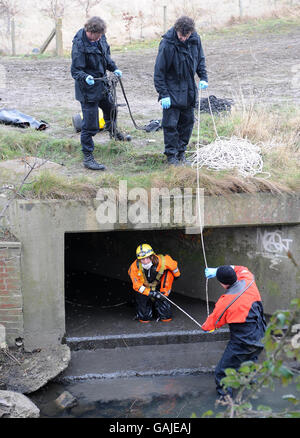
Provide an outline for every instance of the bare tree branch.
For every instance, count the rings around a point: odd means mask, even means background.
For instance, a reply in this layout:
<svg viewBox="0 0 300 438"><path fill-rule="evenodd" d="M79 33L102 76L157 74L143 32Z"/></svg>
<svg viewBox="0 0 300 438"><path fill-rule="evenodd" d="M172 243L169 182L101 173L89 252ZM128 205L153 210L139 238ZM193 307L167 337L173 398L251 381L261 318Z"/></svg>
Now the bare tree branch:
<svg viewBox="0 0 300 438"><path fill-rule="evenodd" d="M48 0L42 4L45 7L40 8L41 12L48 16L56 21L58 18L62 18L65 14L65 10L69 5L70 4L69 0Z"/></svg>
<svg viewBox="0 0 300 438"><path fill-rule="evenodd" d="M0 0L0 13L5 14L11 18L16 16L20 11L20 9L18 3L19 3L18 0Z"/></svg>
<svg viewBox="0 0 300 438"><path fill-rule="evenodd" d="M85 17L88 18L89 18L90 14L90 10L95 6L100 4L102 0L76 0L76 3L83 8L84 8L85 12Z"/></svg>

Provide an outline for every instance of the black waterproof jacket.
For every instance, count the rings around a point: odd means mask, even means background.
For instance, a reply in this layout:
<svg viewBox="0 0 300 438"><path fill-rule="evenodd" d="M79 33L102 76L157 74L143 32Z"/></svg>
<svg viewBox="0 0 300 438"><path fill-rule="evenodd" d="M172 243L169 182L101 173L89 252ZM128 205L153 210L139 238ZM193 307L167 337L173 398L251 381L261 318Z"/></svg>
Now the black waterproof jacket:
<svg viewBox="0 0 300 438"><path fill-rule="evenodd" d="M105 88L104 82L96 80L94 85L89 85L84 81L88 75L95 77L101 77L105 76L107 70L112 72L118 68L110 56L110 48L104 34L97 45L93 45L89 42L84 29L80 29L75 36L73 40L72 53L71 75L75 80L75 98L81 102L95 102L102 99Z"/></svg>
<svg viewBox="0 0 300 438"><path fill-rule="evenodd" d="M196 105L198 94L197 88L194 77L196 72L201 80L208 81L207 76L204 53L202 47L200 37L196 32L192 33L188 40L184 43L179 40L173 26L163 37L160 43L158 54L156 60L154 72L154 84L156 89L159 94L158 100L169 96L171 99L171 107L184 108Z"/></svg>

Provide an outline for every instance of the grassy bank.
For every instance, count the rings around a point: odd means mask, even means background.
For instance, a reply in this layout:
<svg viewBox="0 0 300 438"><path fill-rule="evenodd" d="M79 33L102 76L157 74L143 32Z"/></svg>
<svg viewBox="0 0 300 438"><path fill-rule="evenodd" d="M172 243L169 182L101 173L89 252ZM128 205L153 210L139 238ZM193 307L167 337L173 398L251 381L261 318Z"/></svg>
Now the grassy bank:
<svg viewBox="0 0 300 438"><path fill-rule="evenodd" d="M99 173L83 170L79 137L56 138L56 132L21 131L16 128L0 126L0 159L4 160L34 156L61 164L61 171L57 172L42 169L38 174L32 176L22 190L26 198L59 198L63 199L93 197L100 187L118 187L120 180L128 180L128 188L141 187L148 190L152 187L182 187L197 187L196 168L186 167L168 167L163 153L164 149L162 130L151 134L134 130L123 122L121 127L133 135L133 142L117 142L108 140L107 134L99 133L96 138L95 155L98 161L106 164L108 171ZM200 184L207 194L223 194L235 192L254 192L261 191L284 192L300 191L300 110L295 107L288 107L268 109L248 105L248 107L215 117L216 126L219 136L246 138L254 144L259 144L264 164L263 174L248 178L242 178L236 170L217 172L203 167L200 173ZM211 116L207 114L201 114L201 124L200 145L212 144L216 137ZM0 183L15 183L16 176L8 172L1 172ZM196 123L188 150L191 154L195 149L197 142Z"/></svg>
<svg viewBox="0 0 300 438"><path fill-rule="evenodd" d="M152 187L196 187L197 181L195 168L185 167L171 168L166 165L162 131L150 133L134 129L127 113L119 116L119 128L132 136L132 142L119 142L111 141L106 133L99 133L95 138L95 158L106 165L108 170L100 173L89 171L83 168L79 134L75 134L72 124L72 113L70 108L40 108L35 105L31 114L39 119L47 120L51 127L43 132L0 125L0 161L9 160L31 156L42 158L62 165L57 172L42 169L38 172L33 172L22 188L23 195L29 198L50 198L77 199L95 195L99 187L118 187L120 180L128 180L128 188L141 187L148 190ZM255 192L259 191L290 192L300 191L300 108L293 106L259 106L241 98L229 113L223 113L215 118L218 135L229 138L234 136L248 140L261 148L261 153L264 164L263 173L251 178L242 178L236 169L217 172L203 167L200 173L200 184L208 194L223 194L235 192ZM235 37L242 35L258 35L273 34L293 31L300 25L300 18L296 15L292 16L273 17L266 19L246 19L239 23L232 23L224 28L208 31L203 34L204 39ZM208 145L215 141L216 135L211 115L201 113L200 145ZM159 40L132 43L125 47L112 47L112 51L139 50L143 51L157 47ZM24 176L0 168L0 187L5 184L11 184L16 188ZM197 122L195 126L188 150L188 157L194 151L197 144ZM137 120L147 123L142 114L136 114Z"/></svg>

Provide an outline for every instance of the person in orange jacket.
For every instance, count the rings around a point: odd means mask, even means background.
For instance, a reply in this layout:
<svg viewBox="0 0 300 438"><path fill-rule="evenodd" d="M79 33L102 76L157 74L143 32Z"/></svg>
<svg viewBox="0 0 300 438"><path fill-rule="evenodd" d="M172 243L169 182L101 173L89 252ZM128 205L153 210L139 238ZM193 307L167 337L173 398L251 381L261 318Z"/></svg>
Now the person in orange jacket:
<svg viewBox="0 0 300 438"><path fill-rule="evenodd" d="M205 274L207 278L212 278L216 277L226 291L221 296L216 303L213 311L208 317L202 326L203 331L213 331L228 323L230 331L230 340L226 347L222 357L215 369L215 377L217 393L219 397L223 397L227 394L232 395L232 388L227 388L226 392L222 387L221 381L225 374L226 368L233 368L237 370L243 362L248 361L256 362L260 353L263 349L262 339L264 336L266 325L261 297L255 281L254 275L245 266L232 266L227 265L216 268L205 268Z"/></svg>
<svg viewBox="0 0 300 438"><path fill-rule="evenodd" d="M137 319L142 323L148 323L154 318L156 313L159 321L168 322L172 320L172 311L170 303L164 297L170 294L174 278L180 277L180 273L177 262L168 255L159 255L155 254L151 246L147 244L141 244L137 247L136 254L137 258L130 266L128 273L131 279L133 288L135 292L135 298L137 314Z"/></svg>

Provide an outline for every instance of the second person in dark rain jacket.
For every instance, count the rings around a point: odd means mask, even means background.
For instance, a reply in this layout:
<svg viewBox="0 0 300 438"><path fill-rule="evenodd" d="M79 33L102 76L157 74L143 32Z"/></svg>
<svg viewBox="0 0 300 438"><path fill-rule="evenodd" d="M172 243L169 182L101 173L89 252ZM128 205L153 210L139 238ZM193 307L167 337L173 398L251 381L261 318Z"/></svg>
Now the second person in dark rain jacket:
<svg viewBox="0 0 300 438"><path fill-rule="evenodd" d="M191 136L194 123L194 110L198 97L198 91L194 76L197 74L200 79L199 88L207 88L207 75L204 54L200 37L194 27L194 22L191 18L183 16L178 19L173 27L164 35L160 44L154 71L154 84L163 108L163 117L162 124L164 132L165 154L170 164L178 165L181 162L185 162L185 154L186 148Z"/></svg>

